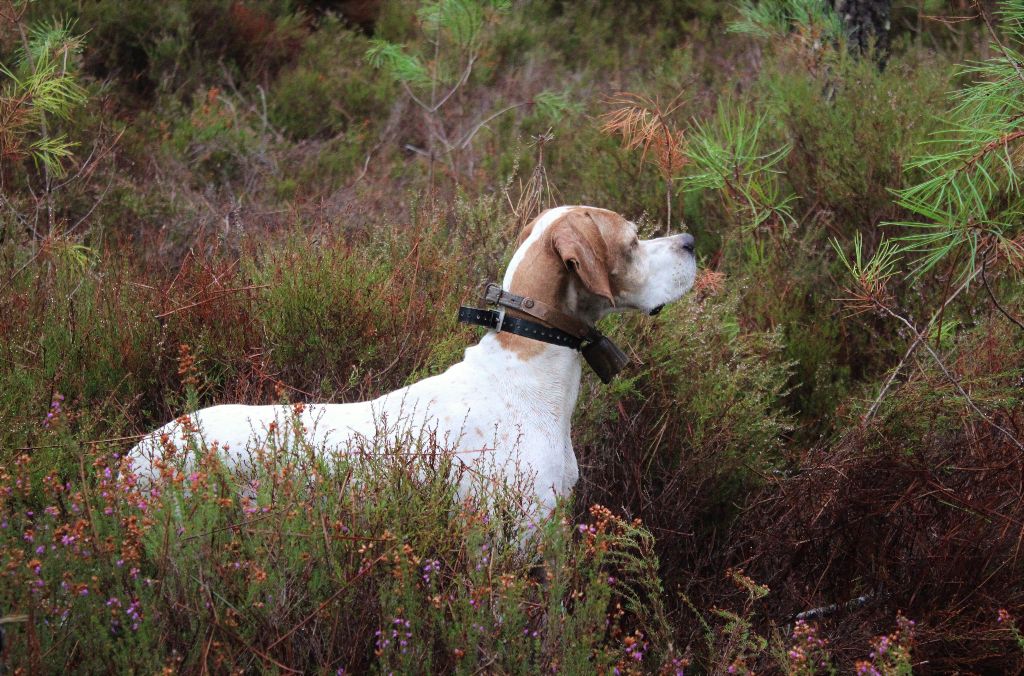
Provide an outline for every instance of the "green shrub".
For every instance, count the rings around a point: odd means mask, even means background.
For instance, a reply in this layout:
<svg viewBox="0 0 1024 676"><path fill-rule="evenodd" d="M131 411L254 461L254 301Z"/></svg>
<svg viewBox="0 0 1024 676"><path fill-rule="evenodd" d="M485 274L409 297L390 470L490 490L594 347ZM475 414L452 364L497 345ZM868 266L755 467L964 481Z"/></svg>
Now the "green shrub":
<svg viewBox="0 0 1024 676"><path fill-rule="evenodd" d="M342 27L337 20L328 17L321 21L316 32L306 40L295 67L280 74L268 93L268 114L270 122L294 139L330 137L345 130L368 126L375 129L382 121L381 112L387 110L394 97L394 88L387 79L378 77L362 63L362 56L367 47L367 39Z"/></svg>
<svg viewBox="0 0 1024 676"><path fill-rule="evenodd" d="M171 667L177 670L267 668L473 672L483 667L518 673L607 671L671 660L650 533L598 506L578 529L563 517L544 521L528 539L544 556L539 563L523 552L521 530L531 506L514 485L497 489L474 474L462 475L470 495L458 506L455 489L459 463L447 450L411 440L364 450L358 457L319 461L300 435L284 437L287 419L263 446L253 447L249 492L242 495L214 453L196 441L184 455L168 459L158 483L142 486L115 452L83 449L81 476L68 480L24 454L0 471L0 607L29 617L27 628L10 625L8 657L13 666L34 670L135 671ZM43 477L37 490L28 490L28 476Z"/></svg>
<svg viewBox="0 0 1024 676"><path fill-rule="evenodd" d="M780 332L744 330L736 313L741 289L734 288L704 301L684 300L668 308L655 320L631 320L613 333L620 344L632 345L642 362L611 387L602 388L591 379L583 397L587 402L578 413L576 446L585 470L580 489L584 503L610 501L627 506L659 535L659 554L683 575L692 559L674 533L711 531L730 522L742 497L761 483L764 475L782 464L782 442L790 424L780 405L791 367L783 358Z"/></svg>
<svg viewBox="0 0 1024 676"><path fill-rule="evenodd" d="M459 269L442 230L429 228L413 239L396 235L378 245L357 246L340 240L313 245L307 237L293 236L281 247L268 250L246 262L254 284L264 286L259 295L258 316L269 350L268 356L283 380L320 397L380 394L401 385L407 375L427 365L435 343L443 343L454 325L459 289L473 286Z"/></svg>
<svg viewBox="0 0 1024 676"><path fill-rule="evenodd" d="M121 435L133 415L126 403L152 388L155 379L149 365L157 346L159 325L152 317L149 290L130 284L131 269L120 261L98 260L82 249L57 240L48 254L33 260L22 260L23 270L13 278L0 307L0 422L0 446L5 452L2 464L9 462L14 449L29 446L38 447L39 460L69 471L77 461L77 451L87 439ZM60 400L63 413L60 426L47 423L51 402Z"/></svg>
<svg viewBox="0 0 1024 676"><path fill-rule="evenodd" d="M186 92L223 80L224 71L256 78L271 74L296 56L306 32L303 17L296 13L292 3L281 0L259 0L243 3L230 0L173 0L155 3L123 3L115 0L81 3L64 0L45 0L29 3L31 15L44 17L63 16L90 28L87 49L84 56L86 70L99 79L112 78L140 101L150 102L157 91Z"/></svg>
<svg viewBox="0 0 1024 676"><path fill-rule="evenodd" d="M918 52L894 61L881 74L872 62L839 55L835 63L817 74L795 71L794 64L784 60L770 68L764 81L768 93L765 98L782 135L793 147L784 167L788 181L805 208L827 209L834 228L844 232L875 227L893 212L891 191L904 185L903 168L937 127L933 107L949 86L949 68L939 57Z"/></svg>
<svg viewBox="0 0 1024 676"><path fill-rule="evenodd" d="M182 111L171 131L167 146L172 155L182 159L192 172L192 178L198 187L211 181L224 185L228 184L259 168L253 159L264 143L264 139L251 124L249 116L239 109L239 104L224 94L216 86L197 93L190 111Z"/></svg>

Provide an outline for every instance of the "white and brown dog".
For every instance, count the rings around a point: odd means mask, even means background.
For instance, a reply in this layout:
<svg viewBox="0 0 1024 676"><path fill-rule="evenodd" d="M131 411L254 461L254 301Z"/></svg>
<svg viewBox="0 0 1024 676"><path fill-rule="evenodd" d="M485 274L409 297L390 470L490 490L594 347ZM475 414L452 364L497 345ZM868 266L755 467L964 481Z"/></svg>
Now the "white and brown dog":
<svg viewBox="0 0 1024 676"><path fill-rule="evenodd" d="M612 312L634 310L653 314L691 289L696 271L692 235L686 234L641 241L635 225L614 212L585 206L565 206L545 211L524 229L500 287L488 299L500 306L497 311L463 308L460 319L492 327L479 343L465 350L465 359L441 373L368 402L306 405L298 416L309 444L326 454L351 452L369 447L382 430L400 430L414 437L424 430L457 452L460 460L498 478L526 480L541 507L551 507L574 487L579 475L571 440L570 422L581 385L581 350L606 382L622 366L621 353L593 327L599 319ZM228 466L242 471L254 448L296 420L290 406L217 405L203 410L168 424L147 436L131 451L139 477L156 478L158 462L170 444L185 446L185 427L197 429L206 443L217 442Z"/></svg>

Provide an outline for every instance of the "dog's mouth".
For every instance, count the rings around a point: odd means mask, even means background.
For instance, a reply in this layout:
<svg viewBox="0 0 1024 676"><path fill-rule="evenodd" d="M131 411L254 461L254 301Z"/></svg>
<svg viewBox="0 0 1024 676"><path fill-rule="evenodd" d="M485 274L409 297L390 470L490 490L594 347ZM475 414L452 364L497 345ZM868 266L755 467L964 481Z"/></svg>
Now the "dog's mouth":
<svg viewBox="0 0 1024 676"><path fill-rule="evenodd" d="M666 304L660 304L649 311L648 315L653 317L659 314L664 308Z"/></svg>

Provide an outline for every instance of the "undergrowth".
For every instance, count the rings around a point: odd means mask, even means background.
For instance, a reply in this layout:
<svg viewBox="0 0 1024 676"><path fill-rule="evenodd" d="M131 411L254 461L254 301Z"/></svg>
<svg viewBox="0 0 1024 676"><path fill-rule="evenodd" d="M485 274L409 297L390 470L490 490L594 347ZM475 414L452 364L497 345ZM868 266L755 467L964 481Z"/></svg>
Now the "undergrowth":
<svg viewBox="0 0 1024 676"><path fill-rule="evenodd" d="M286 671L659 673L906 673L910 670L1013 672L1021 663L1020 465L1024 322L1018 167L1021 154L1021 3L893 3L890 36L851 48L840 17L811 1L608 3L541 0L348 3L172 0L156 3L0 2L0 596L1 666L42 671ZM504 270L521 227L542 209L565 202L608 207L638 222L644 237L685 230L695 234L701 273L693 293L657 317L612 317L601 324L633 361L610 388L585 374L572 433L582 475L572 500L524 536L515 486L467 501L456 496L457 461L442 449L391 448L379 455L319 462L302 441L256 448L258 468L247 491L198 443L153 493L130 478L122 457L140 433L203 405L362 401L449 367L478 333L455 322L455 311Z"/></svg>

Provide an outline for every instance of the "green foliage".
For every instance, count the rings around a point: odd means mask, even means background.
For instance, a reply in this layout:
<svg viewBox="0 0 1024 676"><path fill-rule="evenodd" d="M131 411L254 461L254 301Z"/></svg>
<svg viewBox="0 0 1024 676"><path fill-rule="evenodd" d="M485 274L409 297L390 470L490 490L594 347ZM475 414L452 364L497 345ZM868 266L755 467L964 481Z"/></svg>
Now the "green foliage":
<svg viewBox="0 0 1024 676"><path fill-rule="evenodd" d="M856 281L856 289L851 292L853 297L845 299L855 312L883 309L890 297L885 284L898 275L897 267L900 255L899 248L890 240L881 240L875 252L869 257L865 252L861 233L857 232L854 237L852 255L848 257L838 240L833 239L831 242L841 264Z"/></svg>
<svg viewBox="0 0 1024 676"><path fill-rule="evenodd" d="M433 0L424 3L419 7L418 15L424 29L429 32L438 33L444 31L452 42L461 47L472 47L480 37L486 18L485 10L490 9L500 12L508 12L512 6L510 0L489 0L482 2L475 0Z"/></svg>
<svg viewBox="0 0 1024 676"><path fill-rule="evenodd" d="M73 22L54 22L33 24L11 67L0 63L0 76L6 79L0 91L0 156L8 160L27 156L54 176L61 177L66 173L63 161L71 157L76 143L68 140L65 134L49 133L48 126L54 119L67 120L87 99L86 91L79 82L77 64L82 47L82 39L73 33Z"/></svg>
<svg viewBox="0 0 1024 676"><path fill-rule="evenodd" d="M214 181L225 184L241 177L251 164L249 160L259 149L264 141L250 124L250 120L229 97L215 87L196 93L194 107L189 111L183 111L171 132L169 142L171 152L182 157L195 168L196 178L200 181Z"/></svg>
<svg viewBox="0 0 1024 676"><path fill-rule="evenodd" d="M153 386L154 376L146 365L156 350L159 326L148 314L146 290L128 285L124 262L98 261L79 246L63 245L43 259L24 261L25 269L6 291L8 302L0 304L0 322L4 337L0 351L4 367L0 371L0 448L8 450L29 446L41 446L38 456L52 467L69 471L77 461L75 453L84 439L119 435L130 416L120 401L130 391L139 392ZM64 414L60 426L45 424L46 414L58 394L63 401Z"/></svg>
<svg viewBox="0 0 1024 676"><path fill-rule="evenodd" d="M418 152L427 156L431 164L430 174L433 181L433 163L436 159L446 161L452 174L458 171L451 156L466 150L480 131L493 121L511 111L528 106L535 106L540 113L555 120L571 107L565 93L546 91L537 92L531 99L506 104L460 124L452 124L445 119L443 113L461 104L466 105L466 90L472 83L472 76L480 71L478 64L493 48L493 36L486 30L488 19L507 13L510 8L509 2L489 0L439 0L420 4L418 14L420 34L412 45L399 45L380 38L373 39L365 55L367 63L402 85L409 97L419 109L427 131L428 148Z"/></svg>
<svg viewBox="0 0 1024 676"><path fill-rule="evenodd" d="M735 514L736 499L754 488L781 459L781 445L791 423L778 404L787 386L790 366L783 359L780 332L745 331L738 323L739 289L733 289L703 302L685 301L666 308L660 321L628 321L611 333L618 342L633 345L638 354L644 354L644 363L611 389L592 383L585 395L589 403L577 414L578 442L582 448L593 447L595 456L584 459L595 466L590 483L583 493L587 502L602 502L612 497L633 506L645 522L656 528L698 528L715 523L727 523ZM674 548L660 550L663 558L680 555ZM662 545L673 539L662 537Z"/></svg>
<svg viewBox="0 0 1024 676"><path fill-rule="evenodd" d="M945 128L928 141L925 151L908 165L908 169L922 173L923 179L897 193L898 203L921 220L896 223L908 230L898 238L904 251L915 255L914 272L918 275L928 272L954 255L964 253L958 262L958 275L972 275L980 260L994 247L1011 256L1021 258L1024 254L1014 239L1021 233L1020 218L1024 204L1017 174L1024 133L1024 71L1020 70L1021 50L1024 46L1024 2L1010 1L1002 5L1000 26L1003 38L991 45L995 55L982 62L963 67L959 74L973 81L955 93L955 104L944 118Z"/></svg>
<svg viewBox="0 0 1024 676"><path fill-rule="evenodd" d="M408 51L406 47L381 39L374 39L366 53L368 63L398 81L423 91L443 85L458 86L466 80L481 52L485 20L489 13L508 12L509 3L474 0L438 0L421 3L417 14L420 27L428 42L419 54ZM437 106L437 91L431 93L430 107ZM428 47L435 51L432 56Z"/></svg>
<svg viewBox="0 0 1024 676"><path fill-rule="evenodd" d="M366 52L366 60L372 67L385 70L392 77L400 82L412 84L419 86L427 86L433 81L426 68L417 57L406 53L400 46L376 38Z"/></svg>
<svg viewBox="0 0 1024 676"><path fill-rule="evenodd" d="M839 52L831 66L813 71L806 68L806 59L782 55L770 68L763 81L765 99L779 128L776 132L793 147L783 166L789 184L807 207L817 204L835 212L835 227L845 233L874 227L892 211L892 191L917 174L902 172L922 143L935 128L934 102L949 86L948 74L934 56L912 54L879 72L876 65Z"/></svg>
<svg viewBox="0 0 1024 676"><path fill-rule="evenodd" d="M707 122L695 122L689 137L688 154L693 166L682 180L684 189L690 191L715 190L730 222L739 223L741 228L753 230L763 226L787 228L794 220L791 203L795 196L785 194L778 178L779 170L776 166L785 159L790 149L788 145L765 150L763 138L764 117L752 117L744 107L724 100L719 104L716 116Z"/></svg>
<svg viewBox="0 0 1024 676"><path fill-rule="evenodd" d="M377 113L390 105L394 96L393 87L387 80L376 77L360 64L360 56L366 49L367 40L342 26L336 19L326 18L320 24L318 32L307 40L294 68L283 73L268 93L268 117L270 122L295 139L330 137L344 131L367 127L375 129L378 124Z"/></svg>
<svg viewBox="0 0 1024 676"><path fill-rule="evenodd" d="M408 374L420 368L431 351L430 340L409 347L407 335L440 336L450 327L456 310L452 294L467 282L454 268L453 261L444 266L440 262L445 255L443 233L435 229L412 241L398 237L371 247L353 248L341 241L317 246L315 255L309 255L310 240L294 235L283 245L245 262L253 284L262 287L257 314L277 371L289 381L322 397L336 398L350 388L365 395L371 383L375 393L399 386ZM410 266L425 268L419 277L411 280L403 273Z"/></svg>
<svg viewBox="0 0 1024 676"><path fill-rule="evenodd" d="M609 670L664 658L648 646L651 639L664 640L665 627L650 533L598 506L578 529L565 517L546 520L526 537L544 556L539 563L523 554L520 527L531 521L534 508L515 485L497 487L468 472L448 450L415 438L366 448L358 461L321 459L287 418L260 444L249 449L249 491L241 496L215 454L192 435L188 450L167 462L155 483L137 477L115 452L83 449L80 475L68 480L24 454L0 471L0 560L3 564L2 607L27 612L40 624L31 642L9 632L11 663L45 669L62 666L89 671L155 669L167 664L191 671L209 663L228 668L249 664L255 654L265 667L419 670L472 673L484 665L514 672ZM460 508L452 508L460 481L468 495ZM30 485L23 479L37 472L43 479Z"/></svg>
<svg viewBox="0 0 1024 676"><path fill-rule="evenodd" d="M779 38L795 28L804 29L818 29L822 40L836 41L844 34L841 20L837 13L826 3L815 0L744 0L738 5L739 17L729 24L728 30L764 39Z"/></svg>

